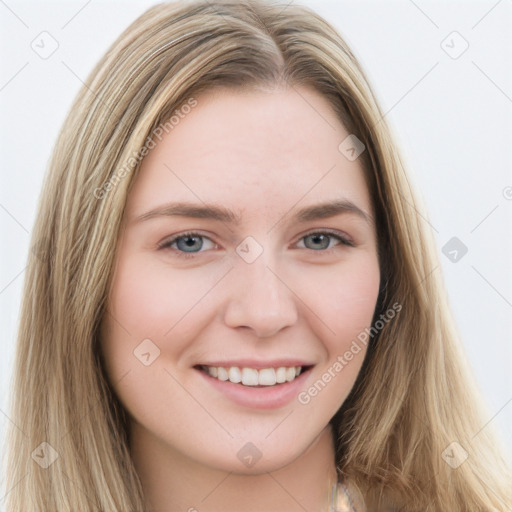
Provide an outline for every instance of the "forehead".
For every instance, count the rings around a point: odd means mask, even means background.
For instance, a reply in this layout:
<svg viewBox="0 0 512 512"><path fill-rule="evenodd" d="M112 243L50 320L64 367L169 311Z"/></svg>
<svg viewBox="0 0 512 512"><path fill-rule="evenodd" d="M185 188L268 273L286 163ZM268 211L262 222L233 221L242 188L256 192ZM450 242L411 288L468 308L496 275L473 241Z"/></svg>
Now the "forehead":
<svg viewBox="0 0 512 512"><path fill-rule="evenodd" d="M140 213L142 209L171 201L204 202L226 205L239 214L261 214L286 210L299 202L302 206L320 201L347 198L371 210L363 169L358 159L351 161L339 150L340 144L350 135L337 117L329 102L318 93L308 88L291 87L269 91L220 89L196 97L197 105L181 117L145 157L128 199L127 209L135 214Z"/></svg>

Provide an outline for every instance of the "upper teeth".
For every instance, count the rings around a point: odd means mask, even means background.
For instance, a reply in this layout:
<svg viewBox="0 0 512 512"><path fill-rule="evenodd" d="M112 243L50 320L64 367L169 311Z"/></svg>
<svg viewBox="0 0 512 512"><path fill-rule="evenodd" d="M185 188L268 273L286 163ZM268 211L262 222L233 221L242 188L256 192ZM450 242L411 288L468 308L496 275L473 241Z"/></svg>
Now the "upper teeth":
<svg viewBox="0 0 512 512"><path fill-rule="evenodd" d="M286 382L291 382L301 373L301 366L293 367L285 367L258 369L243 367L245 368L233 367L219 367L203 366L202 368L211 376L223 381L229 381L233 383L240 383L247 386L254 386L258 385L269 386Z"/></svg>

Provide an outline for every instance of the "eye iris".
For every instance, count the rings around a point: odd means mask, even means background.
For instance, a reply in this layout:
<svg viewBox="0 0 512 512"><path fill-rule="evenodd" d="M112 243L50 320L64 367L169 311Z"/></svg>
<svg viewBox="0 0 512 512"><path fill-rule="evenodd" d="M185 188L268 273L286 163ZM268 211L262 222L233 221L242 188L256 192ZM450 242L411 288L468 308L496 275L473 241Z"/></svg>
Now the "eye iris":
<svg viewBox="0 0 512 512"><path fill-rule="evenodd" d="M311 249L315 249L316 250L321 249L325 249L329 246L330 240L330 236L323 234L316 233L306 236L304 239L305 246ZM321 244L318 246L308 247L308 240L313 242L313 244Z"/></svg>
<svg viewBox="0 0 512 512"><path fill-rule="evenodd" d="M187 252L195 252L201 249L203 244L202 238L198 236L185 236L178 238L176 242L179 250Z"/></svg>

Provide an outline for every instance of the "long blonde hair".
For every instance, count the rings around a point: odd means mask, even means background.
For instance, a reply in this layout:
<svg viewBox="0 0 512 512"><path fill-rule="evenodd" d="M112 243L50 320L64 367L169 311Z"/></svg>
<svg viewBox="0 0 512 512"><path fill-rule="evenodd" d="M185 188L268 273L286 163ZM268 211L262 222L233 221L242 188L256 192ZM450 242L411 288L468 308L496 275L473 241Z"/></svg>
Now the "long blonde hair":
<svg viewBox="0 0 512 512"><path fill-rule="evenodd" d="M74 103L57 142L41 196L26 275L16 357L6 475L7 511L147 511L141 486L127 447L128 420L107 379L99 345L99 328L105 313L119 230L127 195L139 168L141 157L160 126L171 128L170 120L202 93L216 87L309 86L326 97L349 132L357 135L367 148L361 156L376 212L382 281L375 319L397 302L403 306L398 317L371 339L365 361L353 390L332 421L335 433L336 461L340 479L352 480L371 503L393 504L396 509L411 511L506 511L512 506L510 473L486 422L454 330L438 266L437 251L420 215L425 215L409 184L399 152L363 72L347 44L327 22L306 7L257 1L209 0L156 5L143 14L116 41L95 68ZM456 468L446 462L446 451L454 458L454 449L462 463ZM35 464L38 456L47 463Z"/></svg>

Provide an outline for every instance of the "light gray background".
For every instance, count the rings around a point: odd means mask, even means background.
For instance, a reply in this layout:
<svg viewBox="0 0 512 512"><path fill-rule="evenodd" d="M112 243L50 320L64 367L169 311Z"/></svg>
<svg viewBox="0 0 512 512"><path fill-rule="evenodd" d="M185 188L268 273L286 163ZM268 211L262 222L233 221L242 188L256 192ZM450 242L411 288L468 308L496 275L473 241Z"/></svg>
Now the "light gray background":
<svg viewBox="0 0 512 512"><path fill-rule="evenodd" d="M444 274L453 310L475 377L490 407L486 421L500 429L508 449L512 446L512 108L512 1L479 1L383 0L326 2L313 0L300 2L313 7L336 26L361 60L386 116L403 147L411 178L424 198L441 257L441 267L435 270ZM16 2L0 0L1 61L0 80L1 143L0 204L0 319L1 333L0 382L0 436L8 423L8 397L22 287L36 205L50 153L60 127L72 101L92 67L126 26L155 2L145 1ZM468 247L468 252L455 263L440 251L454 235ZM57 50L44 60L30 46L46 51L57 42Z"/></svg>

